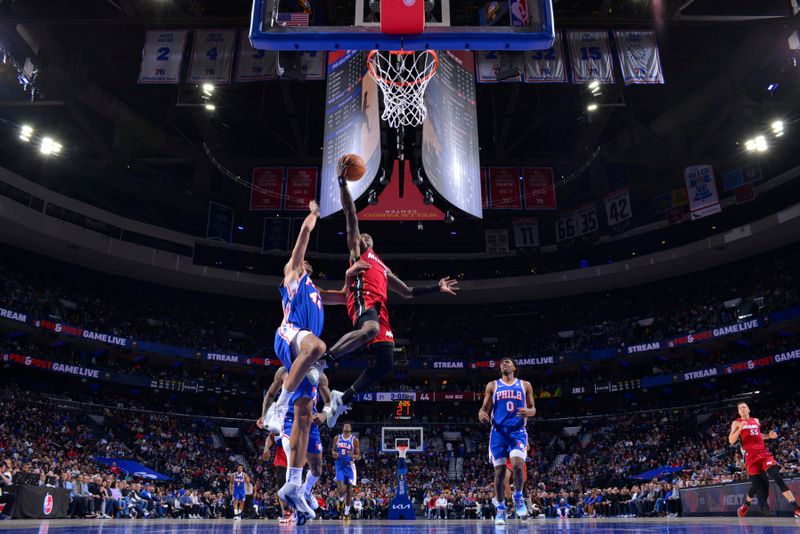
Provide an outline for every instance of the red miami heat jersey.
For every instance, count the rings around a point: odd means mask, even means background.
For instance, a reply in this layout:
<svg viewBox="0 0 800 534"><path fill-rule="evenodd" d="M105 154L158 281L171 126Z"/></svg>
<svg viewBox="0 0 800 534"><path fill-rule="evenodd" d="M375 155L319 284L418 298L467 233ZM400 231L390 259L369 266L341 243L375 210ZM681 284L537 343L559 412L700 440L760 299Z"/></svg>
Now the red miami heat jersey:
<svg viewBox="0 0 800 534"><path fill-rule="evenodd" d="M766 450L762 435L760 429L760 425L757 419L753 418L747 419L745 420L740 418L736 420L741 423L741 429L740 436L742 444L742 448L747 452Z"/></svg>
<svg viewBox="0 0 800 534"><path fill-rule="evenodd" d="M362 297L367 301L378 301L385 305L388 295L388 281L387 283L389 269L374 252L371 248L362 252L359 259L370 264L370 269L366 270L359 274L354 283L348 296L349 299L353 298L357 300Z"/></svg>

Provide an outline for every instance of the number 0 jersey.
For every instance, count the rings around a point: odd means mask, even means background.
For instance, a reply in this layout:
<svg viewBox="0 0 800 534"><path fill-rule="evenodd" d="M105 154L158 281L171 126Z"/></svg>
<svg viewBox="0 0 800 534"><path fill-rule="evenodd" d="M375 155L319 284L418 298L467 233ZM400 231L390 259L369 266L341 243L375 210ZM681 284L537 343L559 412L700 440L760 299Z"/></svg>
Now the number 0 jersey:
<svg viewBox="0 0 800 534"><path fill-rule="evenodd" d="M518 415L519 408L526 408L526 396L522 381L517 378L510 384L506 384L501 378L495 381L496 387L493 398L493 410L492 425L497 428L511 430L520 429L525 427L526 418Z"/></svg>

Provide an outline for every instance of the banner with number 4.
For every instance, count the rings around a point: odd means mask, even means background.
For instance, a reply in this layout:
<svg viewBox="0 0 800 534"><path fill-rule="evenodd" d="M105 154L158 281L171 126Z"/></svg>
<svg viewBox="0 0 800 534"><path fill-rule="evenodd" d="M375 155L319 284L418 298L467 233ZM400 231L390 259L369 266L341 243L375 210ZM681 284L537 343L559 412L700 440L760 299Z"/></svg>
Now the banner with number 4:
<svg viewBox="0 0 800 534"><path fill-rule="evenodd" d="M195 33L188 78L187 81L193 83L205 82L218 83L230 83L233 60L233 51L236 35L236 30L196 30Z"/></svg>

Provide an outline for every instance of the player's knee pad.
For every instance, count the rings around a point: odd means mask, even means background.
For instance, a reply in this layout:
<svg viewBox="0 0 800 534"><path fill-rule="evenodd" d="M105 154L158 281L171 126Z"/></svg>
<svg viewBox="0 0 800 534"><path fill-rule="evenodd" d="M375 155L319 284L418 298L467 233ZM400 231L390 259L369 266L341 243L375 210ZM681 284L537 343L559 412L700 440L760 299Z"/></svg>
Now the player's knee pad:
<svg viewBox="0 0 800 534"><path fill-rule="evenodd" d="M789 491L789 489L781 475L779 466L772 465L767 471L767 472L777 484L781 492Z"/></svg>

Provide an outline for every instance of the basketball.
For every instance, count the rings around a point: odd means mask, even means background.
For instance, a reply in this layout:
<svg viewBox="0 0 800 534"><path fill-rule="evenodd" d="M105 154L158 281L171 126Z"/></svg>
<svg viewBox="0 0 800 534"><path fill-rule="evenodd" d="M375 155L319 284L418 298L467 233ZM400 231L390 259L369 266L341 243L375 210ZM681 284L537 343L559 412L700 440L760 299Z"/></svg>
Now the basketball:
<svg viewBox="0 0 800 534"><path fill-rule="evenodd" d="M355 182L361 179L364 175L366 170L363 158L356 154L346 154L339 159L339 166L342 170L341 175L345 177L347 181Z"/></svg>

